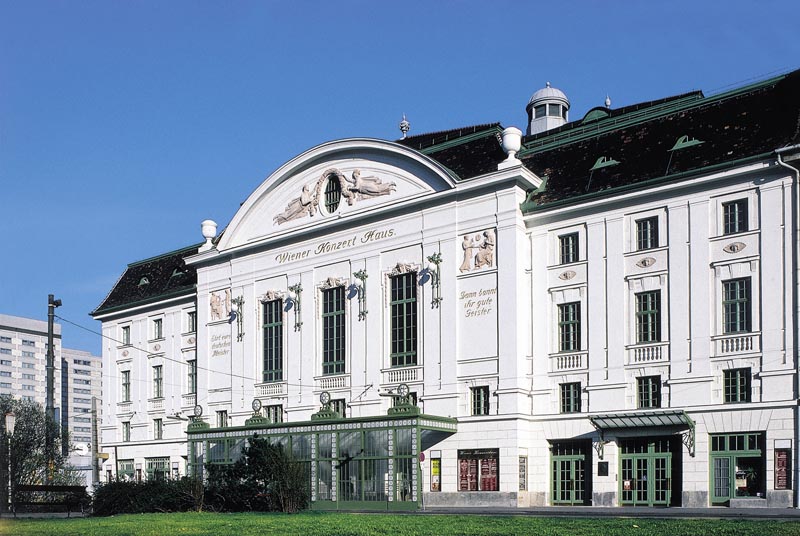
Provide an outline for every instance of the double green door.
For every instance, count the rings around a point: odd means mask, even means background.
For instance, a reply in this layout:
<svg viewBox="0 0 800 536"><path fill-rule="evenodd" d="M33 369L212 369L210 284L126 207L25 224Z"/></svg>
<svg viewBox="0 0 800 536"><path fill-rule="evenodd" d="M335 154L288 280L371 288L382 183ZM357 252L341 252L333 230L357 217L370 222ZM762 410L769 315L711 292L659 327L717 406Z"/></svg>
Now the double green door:
<svg viewBox="0 0 800 536"><path fill-rule="evenodd" d="M672 456L668 439L648 441L627 441L622 443L620 463L620 505L665 506L670 505L671 497Z"/></svg>
<svg viewBox="0 0 800 536"><path fill-rule="evenodd" d="M589 447L586 443L575 442L553 443L551 463L552 505L568 505L587 504L587 499L590 493L590 478L586 468L591 467L588 452Z"/></svg>

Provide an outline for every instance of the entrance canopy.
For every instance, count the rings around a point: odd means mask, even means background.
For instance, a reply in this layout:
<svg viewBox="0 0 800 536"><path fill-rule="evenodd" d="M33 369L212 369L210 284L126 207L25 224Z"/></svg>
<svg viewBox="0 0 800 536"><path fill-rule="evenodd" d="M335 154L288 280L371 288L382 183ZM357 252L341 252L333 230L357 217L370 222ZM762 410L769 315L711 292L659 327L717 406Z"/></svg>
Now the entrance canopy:
<svg viewBox="0 0 800 536"><path fill-rule="evenodd" d="M695 423L684 410L659 410L657 411L633 412L625 412L609 414L601 414L589 416L590 422L600 432L601 440L603 440L604 432L608 430L621 430L632 429L637 430L655 428L672 428L676 430L688 430L683 434L683 441L692 457L695 453Z"/></svg>

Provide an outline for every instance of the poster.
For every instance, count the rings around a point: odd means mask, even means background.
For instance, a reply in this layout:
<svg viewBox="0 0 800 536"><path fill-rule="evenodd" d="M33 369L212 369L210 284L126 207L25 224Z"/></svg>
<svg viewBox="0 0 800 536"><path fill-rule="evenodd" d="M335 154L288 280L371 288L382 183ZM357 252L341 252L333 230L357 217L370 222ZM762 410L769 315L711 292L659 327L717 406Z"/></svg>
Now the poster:
<svg viewBox="0 0 800 536"><path fill-rule="evenodd" d="M440 471L441 469L441 458L431 458L431 491L436 492L441 491Z"/></svg>

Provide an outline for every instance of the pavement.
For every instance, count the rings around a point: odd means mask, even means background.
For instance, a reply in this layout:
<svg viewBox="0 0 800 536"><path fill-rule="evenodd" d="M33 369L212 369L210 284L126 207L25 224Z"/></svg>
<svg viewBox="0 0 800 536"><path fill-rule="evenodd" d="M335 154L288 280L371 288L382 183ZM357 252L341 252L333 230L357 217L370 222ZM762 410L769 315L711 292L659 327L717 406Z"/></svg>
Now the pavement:
<svg viewBox="0 0 800 536"><path fill-rule="evenodd" d="M719 507L697 508L671 507L667 508L637 507L560 506L556 507L507 508L490 508L474 507L468 508L446 507L429 507L417 512L424 514L465 515L502 515L573 518L687 518L691 519L704 518L773 519L800 521L800 510L791 508L737 508Z"/></svg>

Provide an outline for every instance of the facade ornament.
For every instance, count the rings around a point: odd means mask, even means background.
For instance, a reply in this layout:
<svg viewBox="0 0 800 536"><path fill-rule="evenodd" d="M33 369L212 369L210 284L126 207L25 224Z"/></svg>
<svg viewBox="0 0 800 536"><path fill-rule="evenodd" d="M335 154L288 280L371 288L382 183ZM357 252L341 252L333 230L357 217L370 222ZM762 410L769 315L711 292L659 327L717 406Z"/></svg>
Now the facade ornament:
<svg viewBox="0 0 800 536"><path fill-rule="evenodd" d="M732 254L737 253L746 248L746 244L742 242L734 242L729 244L723 248L724 252Z"/></svg>
<svg viewBox="0 0 800 536"><path fill-rule="evenodd" d="M160 351L161 347L161 345L159 344L155 344L153 348L154 348L154 351Z"/></svg>
<svg viewBox="0 0 800 536"><path fill-rule="evenodd" d="M635 264L641 268L647 268L655 264L656 263L656 259L652 257L644 257Z"/></svg>
<svg viewBox="0 0 800 536"><path fill-rule="evenodd" d="M389 276L395 276L415 271L418 271L416 266L409 263L402 262L398 262L392 270L390 271Z"/></svg>
<svg viewBox="0 0 800 536"><path fill-rule="evenodd" d="M383 182L382 178L371 176L362 176L360 169L354 169L349 178L341 171L335 168L329 168L323 172L318 180L314 183L304 184L300 196L293 199L289 202L284 211L274 217L273 221L278 225L306 216L312 217L318 212L320 200L324 195L325 187L329 180L338 180L341 194L350 207L357 201L388 195L396 190L396 182Z"/></svg>
<svg viewBox="0 0 800 536"><path fill-rule="evenodd" d="M127 357L129 355L129 351L127 350L123 350L122 355L123 357Z"/></svg>
<svg viewBox="0 0 800 536"><path fill-rule="evenodd" d="M333 277L329 277L323 281L319 286L319 288L324 290L342 286L347 286L347 281L343 278Z"/></svg>
<svg viewBox="0 0 800 536"><path fill-rule="evenodd" d="M266 302L278 300L284 300L285 293L281 291L277 290L267 290L263 295L258 298L259 302Z"/></svg>
<svg viewBox="0 0 800 536"><path fill-rule="evenodd" d="M568 270L563 272L559 275L559 279L567 281L572 279L577 275L575 271L571 270Z"/></svg>
<svg viewBox="0 0 800 536"><path fill-rule="evenodd" d="M463 259L459 269L461 273L479 270L482 268L490 268L495 266L495 255L496 239L494 230L489 229L474 235L470 234L465 234L462 241Z"/></svg>
<svg viewBox="0 0 800 536"><path fill-rule="evenodd" d="M194 336L187 338L188 345L189 344L195 344L196 340Z"/></svg>
<svg viewBox="0 0 800 536"><path fill-rule="evenodd" d="M229 318L231 309L231 293L230 289L226 289L222 292L219 291L211 293L210 298L211 321L217 321Z"/></svg>

